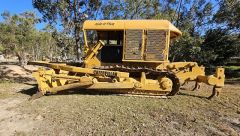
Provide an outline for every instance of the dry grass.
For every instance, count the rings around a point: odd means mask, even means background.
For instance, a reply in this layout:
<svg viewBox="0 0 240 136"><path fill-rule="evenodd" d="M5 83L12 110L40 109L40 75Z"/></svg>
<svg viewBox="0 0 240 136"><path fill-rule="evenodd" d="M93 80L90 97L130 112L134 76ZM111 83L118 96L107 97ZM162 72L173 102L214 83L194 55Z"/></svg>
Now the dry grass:
<svg viewBox="0 0 240 136"><path fill-rule="evenodd" d="M37 121L34 128L30 127L28 131L24 129L14 131L14 134L39 135L235 135L239 135L240 131L240 85L235 84L233 85L228 84L219 98L212 100L208 100L204 97L210 95L210 88L205 87L199 92L182 91L180 95L175 96L168 99L162 99L108 95L73 94L55 95L45 96L34 101L26 101L30 96L26 94L28 91L22 91L22 93L16 93L18 89L16 88L24 88L28 89L32 86L22 84L8 83L2 83L0 86L1 95L6 93L6 96L0 98L5 100L9 99L22 99L22 101L15 105L16 106L9 111L15 111L33 121ZM35 89L30 89L31 91Z"/></svg>

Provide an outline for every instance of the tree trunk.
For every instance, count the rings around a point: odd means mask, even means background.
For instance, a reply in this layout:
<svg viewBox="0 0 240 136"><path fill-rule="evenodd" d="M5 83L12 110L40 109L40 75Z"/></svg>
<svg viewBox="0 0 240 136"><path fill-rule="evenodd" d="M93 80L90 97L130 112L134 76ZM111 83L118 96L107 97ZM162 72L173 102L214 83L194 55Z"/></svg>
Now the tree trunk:
<svg viewBox="0 0 240 136"><path fill-rule="evenodd" d="M74 0L73 6L74 12L74 26L75 24L74 31L75 39L76 51L77 61L81 61L81 52L80 37L80 26L79 21L81 20L77 20L77 15L78 17L77 11L78 13L77 9L78 11L78 4L77 0Z"/></svg>
<svg viewBox="0 0 240 136"><path fill-rule="evenodd" d="M19 64L20 66L24 66L27 65L27 58L25 53L23 53L17 52L16 54L18 58Z"/></svg>
<svg viewBox="0 0 240 136"><path fill-rule="evenodd" d="M80 61L81 59L81 51L80 38L80 32L77 30L75 30L75 39L76 49L77 61ZM76 27L76 29L77 29L77 28Z"/></svg>

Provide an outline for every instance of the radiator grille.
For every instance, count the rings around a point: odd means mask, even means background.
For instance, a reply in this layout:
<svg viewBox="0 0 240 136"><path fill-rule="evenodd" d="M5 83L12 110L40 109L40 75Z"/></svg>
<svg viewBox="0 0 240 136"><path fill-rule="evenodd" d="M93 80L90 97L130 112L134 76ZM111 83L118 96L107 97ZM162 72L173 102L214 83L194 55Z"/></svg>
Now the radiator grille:
<svg viewBox="0 0 240 136"><path fill-rule="evenodd" d="M164 56L163 51L165 49L166 41L166 31L160 30L148 30L147 33L146 47L145 54L145 60L149 61L153 60L154 61L159 61L164 60Z"/></svg>
<svg viewBox="0 0 240 136"><path fill-rule="evenodd" d="M138 60L142 59L141 53L142 43L142 32L144 31L140 30L126 30L126 41L125 56L124 54L125 58L125 59L130 60Z"/></svg>

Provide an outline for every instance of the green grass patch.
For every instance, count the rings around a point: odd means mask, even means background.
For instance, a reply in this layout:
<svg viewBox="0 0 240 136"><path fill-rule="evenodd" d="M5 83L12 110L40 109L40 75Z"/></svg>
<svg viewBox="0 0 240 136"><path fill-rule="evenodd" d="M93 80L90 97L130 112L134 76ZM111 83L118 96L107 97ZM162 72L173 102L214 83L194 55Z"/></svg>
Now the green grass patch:
<svg viewBox="0 0 240 136"><path fill-rule="evenodd" d="M240 81L240 77L238 78L228 78L227 81Z"/></svg>
<svg viewBox="0 0 240 136"><path fill-rule="evenodd" d="M225 69L232 70L240 70L240 66L224 66Z"/></svg>

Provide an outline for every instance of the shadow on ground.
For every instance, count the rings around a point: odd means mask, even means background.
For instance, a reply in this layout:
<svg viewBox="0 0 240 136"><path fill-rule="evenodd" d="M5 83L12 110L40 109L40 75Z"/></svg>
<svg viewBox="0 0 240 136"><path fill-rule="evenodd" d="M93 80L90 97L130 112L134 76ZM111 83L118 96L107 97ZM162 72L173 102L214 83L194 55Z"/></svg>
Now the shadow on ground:
<svg viewBox="0 0 240 136"><path fill-rule="evenodd" d="M19 93L20 93L31 96L35 94L38 90L38 89L37 85L32 86L31 88L27 89L23 89L18 92Z"/></svg>
<svg viewBox="0 0 240 136"><path fill-rule="evenodd" d="M19 65L19 63L17 62L11 62L5 61L7 62L0 62L0 65Z"/></svg>
<svg viewBox="0 0 240 136"><path fill-rule="evenodd" d="M193 94L186 93L182 92L179 92L178 95L188 96L193 97L199 98L202 99L208 99L208 96L201 96Z"/></svg>
<svg viewBox="0 0 240 136"><path fill-rule="evenodd" d="M46 96L51 95L71 95L75 94L86 95L116 95L120 93L116 93L104 91L95 90L81 89L69 89L71 90L66 90L58 92L55 94L46 94ZM37 84L33 84L25 83L23 84L32 85L32 87L28 89L23 89L18 92L19 93L21 93L27 95L32 96L38 92L38 89Z"/></svg>
<svg viewBox="0 0 240 136"><path fill-rule="evenodd" d="M10 65L4 66L1 62L0 64L0 82L5 82L5 81L9 82L22 83L32 81L33 79L30 72L25 70L25 69L19 66L14 65Z"/></svg>

